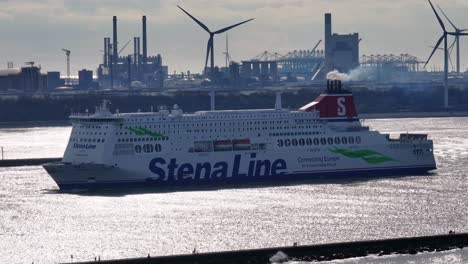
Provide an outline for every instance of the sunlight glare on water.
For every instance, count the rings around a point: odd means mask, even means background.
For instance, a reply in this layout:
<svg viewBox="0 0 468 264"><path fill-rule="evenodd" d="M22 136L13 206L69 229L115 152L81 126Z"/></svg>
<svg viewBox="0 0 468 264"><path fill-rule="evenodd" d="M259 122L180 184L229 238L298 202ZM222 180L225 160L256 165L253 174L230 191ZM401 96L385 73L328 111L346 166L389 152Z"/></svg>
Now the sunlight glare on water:
<svg viewBox="0 0 468 264"><path fill-rule="evenodd" d="M253 186L238 188L157 193L69 194L57 192L57 186L41 167L0 168L0 263L46 263L70 261L70 254L77 261L93 260L97 255L103 259L127 257L143 257L147 255L164 255L190 253L195 247L200 252L291 245L296 242L302 245L322 243L423 235L444 234L451 230L468 233L468 188L466 168L468 160L468 118L425 118L421 119L393 119L365 120L373 129L394 134L407 132L426 133L434 140L436 158L439 169L430 175L318 183L303 182L278 186ZM33 128L0 128L0 145L5 146L7 158L56 157L63 155L71 127L37 127ZM438 253L437 258L460 258L458 252ZM336 262L341 263L368 263L364 262Z"/></svg>

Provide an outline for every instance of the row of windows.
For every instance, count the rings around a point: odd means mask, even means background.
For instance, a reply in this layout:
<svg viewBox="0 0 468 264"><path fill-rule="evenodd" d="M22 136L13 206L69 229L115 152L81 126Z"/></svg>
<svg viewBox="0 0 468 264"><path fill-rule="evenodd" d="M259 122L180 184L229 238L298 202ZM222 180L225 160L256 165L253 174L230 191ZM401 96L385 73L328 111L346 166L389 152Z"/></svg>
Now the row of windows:
<svg viewBox="0 0 468 264"><path fill-rule="evenodd" d="M360 136L355 136L357 137L348 136L350 137L332 137L324 138L326 137L318 138L309 138L303 139L305 138L297 139L279 139L277 142L277 146L281 147L286 146L286 147L291 146L303 146L308 145L306 146L317 145L329 145L352 144L360 144L362 141Z"/></svg>
<svg viewBox="0 0 468 264"><path fill-rule="evenodd" d="M270 133L269 136L290 136L307 135L317 135L321 134L321 132L315 131L307 131L305 132L295 132L277 133Z"/></svg>
<svg viewBox="0 0 468 264"><path fill-rule="evenodd" d="M284 127L248 127L230 128L208 129L190 129L186 130L185 133L195 133L218 132L241 131L248 131L269 130L275 130L275 129L279 130L284 129L310 129L312 126L298 126L300 127L295 126L291 127L288 126ZM282 136L303 135L315 135L322 134L319 132L292 132L288 133L271 133L270 136ZM171 133L174 134L178 134L185 132L180 130L162 130L164 131L159 131L160 133L167 134ZM117 132L116 135L131 135L131 132ZM317 128L317 126L313 126L313 128ZM126 141L121 141L124 142Z"/></svg>
<svg viewBox="0 0 468 264"><path fill-rule="evenodd" d="M139 145L136 145L135 148L135 152L138 153L142 153L142 150L144 153L161 152L162 148L160 144L154 144L156 145L148 144L144 144L143 146Z"/></svg>
<svg viewBox="0 0 468 264"><path fill-rule="evenodd" d="M84 132L78 131L71 134L87 135L106 135L105 131L104 133L102 132Z"/></svg>
<svg viewBox="0 0 468 264"><path fill-rule="evenodd" d="M101 126L88 126L82 125L80 126L79 127L79 128L84 129L101 129ZM108 129L108 126L104 127L107 129Z"/></svg>
<svg viewBox="0 0 468 264"><path fill-rule="evenodd" d="M250 121L246 122L224 122L202 123L184 123L170 124L148 125L144 125L140 127L147 128L178 128L199 127L203 127L224 126L242 126L251 125L272 124L287 124L290 122L288 121ZM122 127L122 124L121 127L127 129L132 127L130 126L126 126Z"/></svg>
<svg viewBox="0 0 468 264"><path fill-rule="evenodd" d="M117 142L136 142L153 141L166 141L170 139L167 137L160 137L156 138L150 137L146 137L148 138L126 138L118 139Z"/></svg>
<svg viewBox="0 0 468 264"><path fill-rule="evenodd" d="M95 138L70 138L70 141L73 142L80 142L87 143L85 142L104 143L105 141L105 139Z"/></svg>
<svg viewBox="0 0 468 264"><path fill-rule="evenodd" d="M233 114L229 115L224 114L219 116L214 115L206 116L184 116L183 115L182 120L194 120L198 121L199 120L220 119L224 120L227 119L234 119L265 118L288 118L292 117L288 114L284 114L280 115L276 114L272 114L250 115L241 114L231 115ZM133 119L126 119L123 121L128 122L160 121L162 119L160 118L145 118L147 119L140 118L137 118ZM301 116L308 117L311 115L309 114L302 114L300 115L294 115L297 116Z"/></svg>

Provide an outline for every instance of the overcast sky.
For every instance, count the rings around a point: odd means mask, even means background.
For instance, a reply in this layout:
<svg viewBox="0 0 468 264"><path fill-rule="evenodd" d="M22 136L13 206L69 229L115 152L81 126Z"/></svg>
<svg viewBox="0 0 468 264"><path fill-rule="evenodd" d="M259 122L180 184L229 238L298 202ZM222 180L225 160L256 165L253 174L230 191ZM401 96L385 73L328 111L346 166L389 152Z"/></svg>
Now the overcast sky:
<svg viewBox="0 0 468 264"><path fill-rule="evenodd" d="M102 59L103 37L112 35L112 16L117 14L119 22L119 39L120 47L135 36L141 36L141 15L148 15L148 44L149 54L162 54L164 63L170 70L200 72L203 66L208 35L175 6L180 5L197 17L213 30L250 18L256 19L229 32L230 53L233 60L238 61L251 58L266 50L282 53L297 49L312 49L316 42L324 37L323 13L330 11L333 15L333 33L359 33L362 39L360 53L364 54L391 53L395 54L410 53L425 61L430 52L429 45L434 45L442 32L426 0L216 0L95 0L0 0L0 68L6 68L7 61L13 61L16 67L33 60L45 70L59 70L65 75L66 63L61 47L72 50L72 74L76 76L76 71L83 68L95 70ZM468 29L468 0L432 0L441 6L457 26ZM215 37L215 55L217 65L225 65L223 56L225 35ZM461 41L462 69L468 68L468 38ZM442 65L442 52L438 52L431 64ZM131 44L122 54L132 53L133 48Z"/></svg>

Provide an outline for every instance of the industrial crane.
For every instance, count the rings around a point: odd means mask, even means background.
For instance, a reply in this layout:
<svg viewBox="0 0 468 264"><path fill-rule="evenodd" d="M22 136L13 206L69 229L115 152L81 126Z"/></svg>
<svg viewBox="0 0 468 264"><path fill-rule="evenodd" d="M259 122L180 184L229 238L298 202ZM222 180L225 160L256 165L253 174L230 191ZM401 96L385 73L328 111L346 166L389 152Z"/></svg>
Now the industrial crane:
<svg viewBox="0 0 468 264"><path fill-rule="evenodd" d="M67 57L67 82L66 82L69 86L70 84L70 57L71 51L66 49L62 49L62 51L64 51Z"/></svg>

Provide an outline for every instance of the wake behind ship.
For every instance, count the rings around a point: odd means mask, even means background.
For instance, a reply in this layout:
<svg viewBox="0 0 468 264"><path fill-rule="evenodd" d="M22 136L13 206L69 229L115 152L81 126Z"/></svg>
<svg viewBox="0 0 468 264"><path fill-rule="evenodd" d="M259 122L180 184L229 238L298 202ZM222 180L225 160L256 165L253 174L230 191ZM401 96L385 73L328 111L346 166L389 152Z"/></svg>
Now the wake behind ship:
<svg viewBox="0 0 468 264"><path fill-rule="evenodd" d="M185 115L176 104L171 111L161 108L158 112L136 113L110 113L105 102L91 115L74 115L70 117L73 127L62 162L45 164L44 167L62 190L110 187L190 185L199 184L216 184L222 182L246 182L258 180L293 180L317 177L331 177L372 176L422 173L436 169L433 153L433 142L424 134L402 134L397 138L371 130L360 122L355 106L353 95L342 88L340 81L329 81L325 92L313 101L297 110L281 109L281 98L277 97L275 109L257 110L203 111Z"/></svg>

